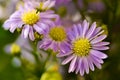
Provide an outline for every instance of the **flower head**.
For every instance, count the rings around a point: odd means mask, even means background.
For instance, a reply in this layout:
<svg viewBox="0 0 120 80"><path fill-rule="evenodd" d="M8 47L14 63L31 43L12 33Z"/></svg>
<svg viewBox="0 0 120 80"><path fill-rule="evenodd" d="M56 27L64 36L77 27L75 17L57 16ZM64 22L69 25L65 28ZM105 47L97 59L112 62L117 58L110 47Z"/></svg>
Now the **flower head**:
<svg viewBox="0 0 120 80"><path fill-rule="evenodd" d="M68 48L63 48L59 54L56 56L61 57L66 57L66 59L61 63L64 65L70 62L69 72L76 72L76 74L79 73L83 76L86 71L87 75L89 73L89 69L92 69L90 70L94 71L94 64L97 68L101 69L101 65L103 62L102 58L103 59L107 58L107 55L100 51L98 50L105 50L109 49L109 47L105 46L109 44L109 42L103 42L103 41L106 37L107 36L103 34L101 34L105 31L101 30L101 27L96 27L96 23L94 22L89 28L89 23L85 20L82 24L74 25L70 31L69 31L68 35L68 39L70 44L67 46L66 47Z"/></svg>
<svg viewBox="0 0 120 80"><path fill-rule="evenodd" d="M11 33L12 31L13 33L16 29L20 28L22 30L22 34L24 38L27 38L29 35L29 38L33 41L35 38L34 33L36 32L40 34L44 34L46 32L46 28L47 28L52 24L54 24L53 18L54 19L56 20L58 17L53 11L48 11L40 12L35 9L27 7L23 8L21 8L11 15L9 19L5 21L4 26L5 29L9 29Z"/></svg>
<svg viewBox="0 0 120 80"><path fill-rule="evenodd" d="M49 34L50 38L54 40L55 41L64 41L62 40L66 39L66 33L63 27L54 27L50 29Z"/></svg>
<svg viewBox="0 0 120 80"><path fill-rule="evenodd" d="M36 23L39 19L40 18L39 13L38 11L38 14L36 10L30 10L32 11L27 11L23 13L21 18L24 23L27 24L32 25Z"/></svg>
<svg viewBox="0 0 120 80"><path fill-rule="evenodd" d="M30 0L32 1L28 0L23 1L25 2L26 6L31 7L35 9L39 9L40 11L44 11L48 10L54 6L55 4L55 0L48 0L44 1L36 0Z"/></svg>
<svg viewBox="0 0 120 80"><path fill-rule="evenodd" d="M40 45L40 48L46 49L44 50L50 49L54 50L56 52L60 49L64 48L62 47L68 45L68 43L66 41L67 37L67 33L65 28L60 24L56 24L51 26L46 34L46 35Z"/></svg>

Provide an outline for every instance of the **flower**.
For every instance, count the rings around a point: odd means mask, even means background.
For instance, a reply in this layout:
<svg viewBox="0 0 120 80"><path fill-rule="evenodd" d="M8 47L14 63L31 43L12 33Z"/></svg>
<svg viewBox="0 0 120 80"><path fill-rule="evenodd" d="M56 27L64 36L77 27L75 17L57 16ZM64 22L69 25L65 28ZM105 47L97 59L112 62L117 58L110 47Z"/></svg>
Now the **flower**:
<svg viewBox="0 0 120 80"><path fill-rule="evenodd" d="M83 76L85 72L86 73L88 74L89 73L89 69L92 69L90 70L94 71L94 64L97 68L101 69L101 64L103 64L103 60L101 60L107 58L107 55L100 51L98 50L105 50L109 49L109 47L105 46L109 44L109 42L103 42L103 41L107 36L103 34L101 34L105 31L101 30L101 27L96 27L96 23L94 22L89 28L89 23L85 20L82 24L78 24L73 26L71 30L69 31L68 35L69 43L71 44L65 47L63 47L63 48L59 54L57 54L57 57L63 57L67 58L63 60L62 63L64 65L70 63L69 70L68 72L70 73L71 72L80 73L81 76Z"/></svg>
<svg viewBox="0 0 120 80"><path fill-rule="evenodd" d="M67 31L66 33L67 30L63 27L64 26L58 23L56 23L56 24L51 26L45 35L41 43L40 44L40 48L45 49L43 50L51 49L55 52L56 52L60 49L61 49L65 46L69 44L66 42L67 36Z"/></svg>
<svg viewBox="0 0 120 80"><path fill-rule="evenodd" d="M24 38L27 38L29 35L29 38L33 41L35 39L34 34L36 32L40 34L44 34L46 32L46 28L50 27L48 26L54 23L53 19L57 20L58 16L59 15L54 14L54 12L52 11L48 11L40 12L35 9L26 6L25 8L21 8L12 14L8 20L6 20L3 26L4 28L8 30L9 28L10 32L14 33L13 32L17 29L20 28L22 30L22 34Z"/></svg>
<svg viewBox="0 0 120 80"><path fill-rule="evenodd" d="M37 9L41 10L39 11L44 11L48 10L54 6L55 4L55 0L48 0L44 1L36 0L30 0L32 1L28 0L24 0L24 1L26 5L26 6L31 7Z"/></svg>

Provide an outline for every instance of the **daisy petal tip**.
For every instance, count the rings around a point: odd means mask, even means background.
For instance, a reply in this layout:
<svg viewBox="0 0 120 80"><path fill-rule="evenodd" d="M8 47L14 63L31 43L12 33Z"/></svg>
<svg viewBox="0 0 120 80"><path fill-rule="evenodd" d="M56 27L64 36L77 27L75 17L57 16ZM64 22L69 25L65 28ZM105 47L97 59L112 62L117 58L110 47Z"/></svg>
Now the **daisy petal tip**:
<svg viewBox="0 0 120 80"><path fill-rule="evenodd" d="M105 59L109 57L105 54L103 57Z"/></svg>
<svg viewBox="0 0 120 80"><path fill-rule="evenodd" d="M64 65L67 63L63 62L60 64Z"/></svg>
<svg viewBox="0 0 120 80"><path fill-rule="evenodd" d="M96 22L92 23L96 25Z"/></svg>
<svg viewBox="0 0 120 80"><path fill-rule="evenodd" d="M83 23L87 23L87 20L84 20Z"/></svg>
<svg viewBox="0 0 120 80"><path fill-rule="evenodd" d="M98 68L98 69L102 69L102 66L101 66L99 67Z"/></svg>
<svg viewBox="0 0 120 80"><path fill-rule="evenodd" d="M68 73L71 73L71 71L68 71Z"/></svg>
<svg viewBox="0 0 120 80"><path fill-rule="evenodd" d="M107 47L106 50L110 49L110 47Z"/></svg>
<svg viewBox="0 0 120 80"><path fill-rule="evenodd" d="M85 74L89 74L89 70L85 72L87 73Z"/></svg>
<svg viewBox="0 0 120 80"><path fill-rule="evenodd" d="M83 74L80 73L81 76L84 76L84 72Z"/></svg>
<svg viewBox="0 0 120 80"><path fill-rule="evenodd" d="M58 54L57 53L56 57L62 57L62 55Z"/></svg>
<svg viewBox="0 0 120 80"><path fill-rule="evenodd" d="M78 71L76 71L75 74L78 74Z"/></svg>
<svg viewBox="0 0 120 80"><path fill-rule="evenodd" d="M106 45L109 45L110 43L111 42L106 42Z"/></svg>
<svg viewBox="0 0 120 80"><path fill-rule="evenodd" d="M56 57L59 57L59 54L57 54Z"/></svg>
<svg viewBox="0 0 120 80"><path fill-rule="evenodd" d="M96 69L93 69L95 68L91 69L93 71Z"/></svg>

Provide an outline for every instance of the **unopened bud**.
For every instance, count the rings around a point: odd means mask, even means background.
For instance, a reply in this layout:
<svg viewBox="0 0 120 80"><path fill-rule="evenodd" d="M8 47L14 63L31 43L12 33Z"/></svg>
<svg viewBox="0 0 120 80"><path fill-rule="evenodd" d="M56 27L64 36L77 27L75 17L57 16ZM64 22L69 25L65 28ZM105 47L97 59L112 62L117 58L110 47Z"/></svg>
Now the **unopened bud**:
<svg viewBox="0 0 120 80"><path fill-rule="evenodd" d="M18 44L14 43L11 45L10 52L14 55L19 55L21 50L20 46Z"/></svg>

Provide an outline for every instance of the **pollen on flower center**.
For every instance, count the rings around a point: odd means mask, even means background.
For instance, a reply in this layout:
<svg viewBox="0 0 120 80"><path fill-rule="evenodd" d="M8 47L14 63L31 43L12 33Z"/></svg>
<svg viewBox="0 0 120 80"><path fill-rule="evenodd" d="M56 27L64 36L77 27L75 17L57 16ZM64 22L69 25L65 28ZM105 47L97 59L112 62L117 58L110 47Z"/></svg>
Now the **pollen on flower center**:
<svg viewBox="0 0 120 80"><path fill-rule="evenodd" d="M52 39L56 41L62 41L66 38L66 34L65 30L61 27L53 27L52 29L51 27L49 34Z"/></svg>
<svg viewBox="0 0 120 80"><path fill-rule="evenodd" d="M74 41L73 46L73 50L76 55L80 56L84 56L88 55L91 47L90 43L88 39L82 38L83 39L78 39Z"/></svg>
<svg viewBox="0 0 120 80"><path fill-rule="evenodd" d="M36 10L31 10L33 11L28 11L23 13L21 18L22 20L25 24L33 25L34 24L38 21L39 17L39 13L36 13Z"/></svg>

